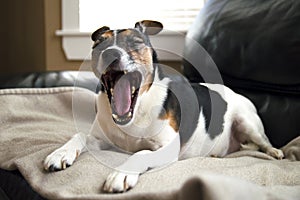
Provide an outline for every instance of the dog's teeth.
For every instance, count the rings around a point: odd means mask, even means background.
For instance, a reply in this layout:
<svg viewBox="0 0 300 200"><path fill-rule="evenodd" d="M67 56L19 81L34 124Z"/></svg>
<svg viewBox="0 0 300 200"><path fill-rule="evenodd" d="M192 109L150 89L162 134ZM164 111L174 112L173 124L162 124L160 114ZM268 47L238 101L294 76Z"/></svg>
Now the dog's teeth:
<svg viewBox="0 0 300 200"><path fill-rule="evenodd" d="M127 116L127 117L131 117L132 115L132 113L130 111Z"/></svg>
<svg viewBox="0 0 300 200"><path fill-rule="evenodd" d="M119 119L117 115L116 114L112 114L113 118L117 120Z"/></svg>
<svg viewBox="0 0 300 200"><path fill-rule="evenodd" d="M126 70L125 69L124 74L127 74L129 72Z"/></svg>
<svg viewBox="0 0 300 200"><path fill-rule="evenodd" d="M133 85L132 87L132 93L133 95L136 89Z"/></svg>
<svg viewBox="0 0 300 200"><path fill-rule="evenodd" d="M110 90L110 91L112 95L114 91L112 87Z"/></svg>

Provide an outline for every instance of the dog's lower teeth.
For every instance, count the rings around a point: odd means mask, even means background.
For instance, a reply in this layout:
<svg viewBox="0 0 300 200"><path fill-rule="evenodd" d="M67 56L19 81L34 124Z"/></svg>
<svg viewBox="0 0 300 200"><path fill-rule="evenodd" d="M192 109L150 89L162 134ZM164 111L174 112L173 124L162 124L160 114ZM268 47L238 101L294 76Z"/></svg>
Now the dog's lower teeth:
<svg viewBox="0 0 300 200"><path fill-rule="evenodd" d="M114 91L112 87L110 90L110 91L112 95Z"/></svg>
<svg viewBox="0 0 300 200"><path fill-rule="evenodd" d="M132 113L130 111L127 116L127 117L131 117L132 115Z"/></svg>
<svg viewBox="0 0 300 200"><path fill-rule="evenodd" d="M126 70L125 69L124 74L127 74L129 72Z"/></svg>
<svg viewBox="0 0 300 200"><path fill-rule="evenodd" d="M133 86L132 87L132 94L134 94L136 88Z"/></svg>

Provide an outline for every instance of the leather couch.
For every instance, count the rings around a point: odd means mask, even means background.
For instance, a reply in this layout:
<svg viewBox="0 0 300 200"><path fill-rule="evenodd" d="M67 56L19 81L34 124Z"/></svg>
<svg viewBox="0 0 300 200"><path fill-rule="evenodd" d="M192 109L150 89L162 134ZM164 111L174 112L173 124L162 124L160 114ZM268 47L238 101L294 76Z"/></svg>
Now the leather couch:
<svg viewBox="0 0 300 200"><path fill-rule="evenodd" d="M75 71L50 71L48 72L37 72L17 74L16 75L0 76L0 89L11 88L41 88L56 87L73 86L82 87L93 91L98 92L100 88L99 82L96 76L94 76L93 72L83 71L79 72ZM95 84L97 86L95 89Z"/></svg>
<svg viewBox="0 0 300 200"><path fill-rule="evenodd" d="M235 91L251 99L257 108L265 126L265 130L272 144L277 147L281 147L294 138L300 135L300 11L300 1L272 0L209 0L191 27L187 35L184 52L183 73L193 82L204 81L203 74L207 77L211 74L216 72L211 65L207 65L202 56L198 46L200 44L207 52L211 56L224 83ZM205 82L217 82L213 79L206 78ZM202 72L198 73L197 67Z"/></svg>

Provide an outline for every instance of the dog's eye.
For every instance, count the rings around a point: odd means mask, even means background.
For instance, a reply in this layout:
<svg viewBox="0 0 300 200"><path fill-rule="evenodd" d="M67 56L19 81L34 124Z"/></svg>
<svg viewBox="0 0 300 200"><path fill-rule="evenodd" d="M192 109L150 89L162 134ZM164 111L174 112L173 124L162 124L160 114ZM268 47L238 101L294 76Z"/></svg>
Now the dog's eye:
<svg viewBox="0 0 300 200"><path fill-rule="evenodd" d="M142 49L146 46L144 40L142 38L138 37L134 37L133 39L132 48L137 49Z"/></svg>
<svg viewBox="0 0 300 200"><path fill-rule="evenodd" d="M134 37L134 42L139 44L143 44L144 42L144 40L143 39L138 37Z"/></svg>

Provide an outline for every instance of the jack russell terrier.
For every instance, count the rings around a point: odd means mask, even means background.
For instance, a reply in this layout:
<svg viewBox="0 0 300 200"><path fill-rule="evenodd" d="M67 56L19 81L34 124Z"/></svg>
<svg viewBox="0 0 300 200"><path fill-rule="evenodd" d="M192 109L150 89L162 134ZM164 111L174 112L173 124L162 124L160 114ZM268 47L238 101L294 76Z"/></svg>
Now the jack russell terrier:
<svg viewBox="0 0 300 200"><path fill-rule="evenodd" d="M94 42L92 54L92 65L94 73L100 80L102 88L97 97L97 112L94 124L100 126L103 133L91 136L96 139L102 139L115 146L132 154L125 163L115 169L107 178L103 186L103 192L124 192L132 188L137 184L139 175L151 168L160 167L175 161L180 157L186 158L193 156L215 156L222 157L228 154L239 150L244 147L260 150L273 157L279 159L284 158L281 150L273 148L265 134L262 122L258 115L255 107L248 99L240 95L223 85L215 84L191 84L183 77L170 73L157 63L157 55L150 43L148 35L154 35L160 32L163 27L160 22L144 20L135 24L135 28L111 30L107 27L103 27L94 32L91 37ZM47 156L44 162L45 169L49 171L63 170L72 165L75 160L79 155L87 150L88 138L91 134L77 133L65 144Z"/></svg>

